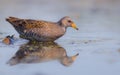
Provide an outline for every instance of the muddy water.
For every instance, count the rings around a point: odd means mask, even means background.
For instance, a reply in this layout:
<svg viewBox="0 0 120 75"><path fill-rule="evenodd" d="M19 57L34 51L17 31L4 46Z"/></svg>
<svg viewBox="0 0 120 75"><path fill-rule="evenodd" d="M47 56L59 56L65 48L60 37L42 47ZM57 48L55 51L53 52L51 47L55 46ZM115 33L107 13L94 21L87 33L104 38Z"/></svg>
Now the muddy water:
<svg viewBox="0 0 120 75"><path fill-rule="evenodd" d="M114 2L107 0L74 0L70 0L68 4L68 0L43 0L45 1L37 0L34 1L30 0L1 0L0 3L0 57L0 74L3 75L81 75L89 75L119 75L120 73L119 68L120 70L119 64L120 66L120 27L120 18L119 14L120 10L119 8L120 2L116 0ZM57 21L62 17L64 16L67 15L71 17L77 25L79 27L79 31L77 31L71 28L68 28L66 34L62 37L54 42L58 43L46 46L48 45L33 44L29 44L27 40L21 39L18 37L19 35L10 24L5 21L5 18L9 16L14 16L22 18L41 19L51 21ZM11 34L15 34L16 41L12 44L10 45L6 45L2 43L3 38L8 35L13 35ZM66 63L67 57L70 57L75 55L78 54L79 52L79 54L74 61L70 60L69 66L64 65L64 63ZM9 61L16 56L17 60L15 60ZM61 62L65 57L65 62ZM29 51L25 50L28 49ZM22 51L19 50L21 49Z"/></svg>

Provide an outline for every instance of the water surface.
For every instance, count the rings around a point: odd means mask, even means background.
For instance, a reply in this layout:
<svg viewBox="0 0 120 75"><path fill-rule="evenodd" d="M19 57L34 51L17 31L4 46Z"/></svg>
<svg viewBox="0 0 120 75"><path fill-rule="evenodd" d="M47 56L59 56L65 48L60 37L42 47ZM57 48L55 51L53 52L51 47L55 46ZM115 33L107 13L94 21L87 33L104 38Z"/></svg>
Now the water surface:
<svg viewBox="0 0 120 75"><path fill-rule="evenodd" d="M120 75L120 66L119 68L120 62L120 24L120 18L119 14L120 10L119 5L120 7L120 1L118 0L113 0L115 1L109 0L78 0L42 0L34 0L36 1L28 0L1 0L0 3L0 56L0 67L1 65L0 74L3 75L89 75ZM21 47L29 41L22 39L19 38L19 35L11 25L5 21L5 18L9 16L13 16L21 18L41 19L51 21L58 21L61 17L66 16L66 15L71 17L77 25L79 27L79 31L77 31L71 28L68 28L66 34L62 37L59 39L55 41L63 50L63 56L64 54L64 50L67 55L67 56L71 56L75 55L79 52L79 56L77 56L76 60L69 66L65 66L61 64L58 60L53 60L45 62L29 63L30 64L23 62L16 64L12 66L6 63L13 57L14 57L16 52L18 52ZM15 43L10 45L6 45L2 43L3 38L8 35L12 35L15 34L16 39ZM34 50L34 45L32 49Z"/></svg>

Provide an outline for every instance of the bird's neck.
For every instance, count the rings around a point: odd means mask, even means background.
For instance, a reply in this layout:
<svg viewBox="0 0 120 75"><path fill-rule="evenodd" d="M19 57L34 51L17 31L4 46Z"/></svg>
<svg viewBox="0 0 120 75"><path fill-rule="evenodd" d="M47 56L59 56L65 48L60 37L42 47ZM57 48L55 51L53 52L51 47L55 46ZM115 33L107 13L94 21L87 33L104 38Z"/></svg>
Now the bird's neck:
<svg viewBox="0 0 120 75"><path fill-rule="evenodd" d="M62 27L62 29L65 33L66 31L66 27Z"/></svg>
<svg viewBox="0 0 120 75"><path fill-rule="evenodd" d="M68 27L64 27L66 26L62 24L61 21L59 21L57 22L60 27L64 30L65 33L67 28Z"/></svg>

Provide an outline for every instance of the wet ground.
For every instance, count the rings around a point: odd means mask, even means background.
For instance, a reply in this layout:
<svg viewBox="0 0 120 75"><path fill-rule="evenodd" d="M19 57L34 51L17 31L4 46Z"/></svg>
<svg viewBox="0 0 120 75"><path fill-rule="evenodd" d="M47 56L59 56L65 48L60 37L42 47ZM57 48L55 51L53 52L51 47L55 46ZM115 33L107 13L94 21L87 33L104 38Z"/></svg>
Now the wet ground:
<svg viewBox="0 0 120 75"><path fill-rule="evenodd" d="M89 0L91 1L84 0L78 1L80 0L70 0L69 4L67 0L53 0L49 1L45 0L43 1L19 0L1 0L0 3L0 18L1 16L0 23L0 66L1 66L0 70L0 74L3 75L81 75L114 75L119 75L120 73L120 66L119 68L120 62L120 20L119 11L120 13L119 5L119 1L115 0L115 2L104 0L106 1L102 3L103 0L99 3L99 0ZM9 16L14 16L18 17L23 18L42 19L52 21L57 21L62 17L64 16L67 15L71 17L77 25L79 27L79 31L77 31L71 28L68 28L66 34L62 37L54 42L58 43L56 44L48 45L33 44L29 44L27 40L21 39L17 36L19 35L10 24L5 21L5 18ZM8 35L13 35L11 34L15 34L16 41L12 44L10 45L6 45L2 43L3 38ZM16 52L18 54L17 58L18 59L11 62L10 60L11 58L16 56ZM66 63L67 59L67 57L71 58L68 64L70 64L71 65L67 66L63 63ZM75 58L77 59L72 59L71 57L77 54L78 54L79 52L79 55ZM45 53L42 56L41 53ZM64 59L65 57L65 62L63 61ZM45 56L48 55L50 56Z"/></svg>

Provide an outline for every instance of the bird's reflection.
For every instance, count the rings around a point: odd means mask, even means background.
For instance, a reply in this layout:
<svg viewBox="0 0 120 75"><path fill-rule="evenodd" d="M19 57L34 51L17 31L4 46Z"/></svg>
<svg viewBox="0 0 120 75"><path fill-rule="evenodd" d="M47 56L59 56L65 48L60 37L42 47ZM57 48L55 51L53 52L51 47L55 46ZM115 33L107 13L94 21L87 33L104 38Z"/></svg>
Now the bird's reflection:
<svg viewBox="0 0 120 75"><path fill-rule="evenodd" d="M79 54L77 54L73 56L67 56L66 50L62 47L57 44L58 43L52 42L47 43L35 42L29 42L29 43L22 45L16 53L8 62L8 64L13 65L15 65L21 63L35 63L44 62L52 60L59 60L61 64L63 64L65 66L69 66L74 62L76 58Z"/></svg>

